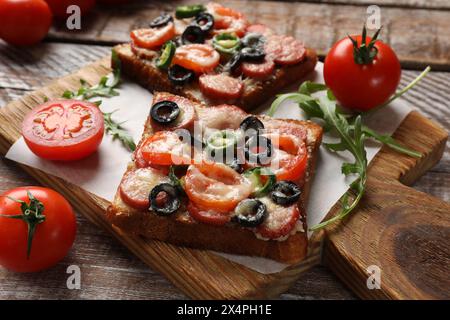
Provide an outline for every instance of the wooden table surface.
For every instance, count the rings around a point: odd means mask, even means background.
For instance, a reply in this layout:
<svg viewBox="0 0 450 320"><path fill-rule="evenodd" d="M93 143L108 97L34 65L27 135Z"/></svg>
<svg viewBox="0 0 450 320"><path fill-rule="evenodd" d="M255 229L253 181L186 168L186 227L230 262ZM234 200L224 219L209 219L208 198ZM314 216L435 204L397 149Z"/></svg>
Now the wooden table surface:
<svg viewBox="0 0 450 320"><path fill-rule="evenodd" d="M150 269L130 253L108 234L86 221L82 215L78 214L78 234L74 245L68 256L54 268L37 274L16 274L0 268L0 299L173 299L186 297L161 275ZM350 12L354 9L364 12L366 5L376 3L382 7L382 12L389 12L386 23L392 27L398 19L394 11L401 10L406 17L421 17L420 29L430 33L434 40L433 49L426 51L427 46L420 42L420 34L407 33L408 38L390 43L404 55L403 65L410 70L403 70L402 85L406 84L419 74L418 69L429 62L441 71L433 71L411 92L404 97L413 108L442 125L445 129L450 130L450 57L450 37L446 33L437 37L441 21L450 21L450 0L312 0L291 5L304 9L307 14L320 14L319 9L327 8L332 11ZM45 43L32 48L13 48L0 41L0 107L56 78L67 74L109 53L111 42L106 38L100 39L115 26L113 34L121 36L127 33L127 28L109 20L103 22L102 33L92 26L96 22L89 22L92 28L80 35L69 34L60 28L54 28ZM303 275L287 293L281 295L281 299L355 299L354 294L341 284L337 278L324 267L315 267ZM448 143L444 156L440 163L420 179L413 187L450 202L450 143ZM0 159L0 192L19 186L37 184L10 160ZM66 286L66 268L74 264L81 268L82 290L68 290ZM321 34L316 37L319 49L325 53L339 32L331 29L330 34ZM103 8L94 12L93 17L114 16L118 11ZM137 15L139 7L146 7L145 1L139 1L132 6ZM413 50L402 47L402 42L412 42ZM305 29L302 34L315 32ZM397 27L393 27L391 33L395 34Z"/></svg>

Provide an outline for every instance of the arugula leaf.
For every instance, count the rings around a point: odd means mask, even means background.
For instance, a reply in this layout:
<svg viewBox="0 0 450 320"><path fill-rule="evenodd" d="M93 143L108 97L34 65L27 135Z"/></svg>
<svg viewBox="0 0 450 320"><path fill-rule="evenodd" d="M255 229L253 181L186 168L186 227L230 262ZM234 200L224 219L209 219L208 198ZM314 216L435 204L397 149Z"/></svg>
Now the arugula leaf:
<svg viewBox="0 0 450 320"><path fill-rule="evenodd" d="M423 155L419 152L412 150L409 149L399 143L389 135L382 135L377 133L368 127L363 125L362 129L365 134L370 137L388 146L392 149L395 150L400 153L403 153L412 157L419 158Z"/></svg>
<svg viewBox="0 0 450 320"><path fill-rule="evenodd" d="M97 85L90 86L86 80L80 78L80 88L76 91L66 90L61 97L68 99L85 100L87 101L96 97L111 97L120 95L116 89L120 83L121 73L121 62L116 52L112 49L112 62L113 70L112 77L103 76ZM119 139L125 147L132 151L135 151L136 146L132 138L126 130L121 125L123 123L116 123L111 116L113 112L109 113L102 112L103 114L105 125L105 131L113 137L113 139ZM101 100L91 101L99 107L102 101Z"/></svg>
<svg viewBox="0 0 450 320"><path fill-rule="evenodd" d="M115 122L112 118L112 115L116 110L115 111L107 113L103 113L105 126L105 131L113 137L113 140L118 139L122 142L123 145L127 147L130 151L134 151L136 148L136 146L133 140L133 139L125 129L121 126L124 122L120 123Z"/></svg>
<svg viewBox="0 0 450 320"><path fill-rule="evenodd" d="M282 94L277 96L277 97L272 104L267 114L270 116L274 116L273 115L280 105L286 100L293 100L294 102L301 103L308 100L312 100L312 98L306 95L299 93L295 92L295 93Z"/></svg>
<svg viewBox="0 0 450 320"><path fill-rule="evenodd" d="M267 114L273 116L279 106L286 100L291 100L297 103L307 117L321 120L325 131L334 131L338 136L340 141L333 143L324 143L325 148L333 152L337 152L346 151L350 152L355 159L353 163L343 163L341 170L344 175L357 175L356 179L350 186L349 190L345 193L341 199L341 210L332 218L310 228L313 231L321 229L335 222L344 218L354 210L364 195L367 178L367 169L368 165L367 156L365 148L365 141L369 138L380 142L399 152L414 157L422 157L421 153L407 148L396 141L391 136L379 134L363 124L361 115L350 114L345 112L337 103L336 99L331 91L323 84L314 83L307 81L302 84L296 92L278 95L272 104ZM412 81L408 86L397 93L394 97L397 98L406 92L416 84L429 71L428 67L419 77Z"/></svg>

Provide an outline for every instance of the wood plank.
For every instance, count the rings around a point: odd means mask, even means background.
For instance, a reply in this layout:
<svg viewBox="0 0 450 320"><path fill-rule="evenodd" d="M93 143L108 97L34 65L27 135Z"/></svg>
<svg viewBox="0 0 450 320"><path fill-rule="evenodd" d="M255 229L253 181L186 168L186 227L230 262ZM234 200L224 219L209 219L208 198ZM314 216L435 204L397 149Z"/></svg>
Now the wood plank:
<svg viewBox="0 0 450 320"><path fill-rule="evenodd" d="M296 266L275 275L262 275L203 251L176 247L163 243L140 239L125 235L108 224L103 217L102 210L106 208L107 202L89 194L61 180L47 175L37 170L23 166L21 167L45 185L50 185L64 194L89 220L111 232L114 236L145 262L164 274L186 294L192 297L201 298L273 297L286 290L299 276L304 269L318 262L316 256L318 246L311 251L311 259L301 266ZM398 186L390 180L398 177L385 175L395 173L392 167L393 163L405 173L404 181L413 181L438 160L445 144L445 132L418 114L411 114L399 129L399 140L417 149L425 152L425 157L420 161L414 161L409 158L400 156L392 151L386 149L380 154L372 167L378 177L385 177L399 191ZM76 74L66 77L3 108L0 114L0 123L9 124L0 126L0 148L3 154L20 135L19 128L21 120L27 110L42 100L44 95L51 97L59 96L64 89L77 87L78 79L82 77L91 82L96 82L101 75L108 72L108 61L104 61L85 68ZM362 259L365 264L364 256L360 256L358 251L354 256L333 253L341 253L347 246L340 246L331 233L327 243L331 243L338 249L326 251L328 257L341 257L341 263L331 264L337 274L343 276L334 267L345 266L361 267L362 264L350 264L357 259ZM448 210L448 206L428 196L423 196L429 208L437 208L436 214ZM385 296L408 297L409 291L391 296L392 285L397 283L388 283L382 292ZM366 219L364 212L365 205L362 205L362 213L355 212L351 221ZM366 276L359 271L349 284L357 283ZM366 198L377 197L377 189L369 188ZM405 279L404 286L411 285L415 279ZM396 193L397 196L407 194L401 188L402 193ZM370 295L356 291L360 296ZM441 290L435 294L442 294Z"/></svg>
<svg viewBox="0 0 450 320"><path fill-rule="evenodd" d="M111 49L103 46L90 46L75 44L44 43L38 46L27 48L19 48L8 45L0 41L0 88L7 88L17 90L33 90L47 83L52 79L66 75L93 61L97 60L107 54Z"/></svg>
<svg viewBox="0 0 450 320"><path fill-rule="evenodd" d="M406 186L411 184L439 161L449 134L423 118L417 112L411 112L395 132L394 137L411 148L422 152L425 156L420 159L414 159L401 155L389 154L388 148L383 147L371 164L369 169L367 186L364 200L358 208L357 215L353 215L342 223L328 228L324 249L324 262L359 296L364 298L417 299L450 299L450 283L447 273L450 262L450 244L448 240L450 236L450 204ZM374 265L381 269L381 290L371 290L366 287L367 268ZM434 147L432 154L426 145ZM338 210L337 205L330 217Z"/></svg>
<svg viewBox="0 0 450 320"><path fill-rule="evenodd" d="M221 2L238 9L247 15L250 20L271 25L277 32L293 35L318 51L320 55L324 56L334 42L348 34L360 33L366 14L364 6L332 5L312 3L285 3L270 1L247 1L227 0ZM381 38L392 46L398 55L404 67L409 68L422 68L427 65L431 65L437 70L450 70L450 34L446 31L450 30L450 11L402 8L383 7L381 12L384 28ZM64 25L52 29L49 35L49 40L111 44L129 41L129 31L137 27L143 26L163 10L171 10L180 3L192 3L203 2L195 0L141 2L121 8L100 8L92 15L86 18L85 27L79 32L68 32Z"/></svg>

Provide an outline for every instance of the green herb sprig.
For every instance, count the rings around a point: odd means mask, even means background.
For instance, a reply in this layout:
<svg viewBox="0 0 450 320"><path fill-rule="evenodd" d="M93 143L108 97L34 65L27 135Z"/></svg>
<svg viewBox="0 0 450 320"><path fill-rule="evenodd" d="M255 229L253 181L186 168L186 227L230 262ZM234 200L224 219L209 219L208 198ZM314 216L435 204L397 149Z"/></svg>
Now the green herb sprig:
<svg viewBox="0 0 450 320"><path fill-rule="evenodd" d="M351 184L349 189L341 199L341 210L332 218L310 228L311 231L316 231L344 218L352 212L357 206L364 194L367 180L367 169L368 163L364 142L369 138L381 142L396 151L413 157L420 158L422 154L403 146L390 136L378 134L373 130L362 124L362 118L361 114L350 114L344 111L337 103L336 99L331 91L324 84L314 83L309 81L303 83L300 87L297 92L278 95L272 104L267 114L272 116L283 101L290 100L296 102L308 118L314 118L320 121L325 131L334 131L339 136L339 142L335 143L323 143L328 150L335 152L347 151L351 153L355 160L353 163L343 163L341 170L344 175L356 175L357 179ZM430 69L428 67L414 80L406 87L393 96L398 98L410 89L427 74ZM327 94L315 94L319 92L323 92ZM394 99L389 100L391 103Z"/></svg>
<svg viewBox="0 0 450 320"><path fill-rule="evenodd" d="M118 139L119 139L124 146L131 151L133 151L137 148L131 136L122 126L123 122L119 123L115 122L112 118L112 115L115 111L107 113L103 113L104 118L105 130L108 134L112 136L113 140Z"/></svg>
<svg viewBox="0 0 450 320"><path fill-rule="evenodd" d="M84 100L87 101L99 97L105 97L105 98L117 96L120 94L116 89L120 83L121 73L121 63L115 51L113 49L112 54L113 75L111 79L107 76L103 76L97 85L90 86L85 79L80 79L80 88L76 91L66 90L61 97L68 99ZM125 147L131 151L135 150L136 146L130 134L121 126L125 122L118 123L113 120L112 117L113 112L107 113L103 112L105 127L105 131L113 137L113 139L118 139ZM91 101L99 107L101 104L101 100Z"/></svg>

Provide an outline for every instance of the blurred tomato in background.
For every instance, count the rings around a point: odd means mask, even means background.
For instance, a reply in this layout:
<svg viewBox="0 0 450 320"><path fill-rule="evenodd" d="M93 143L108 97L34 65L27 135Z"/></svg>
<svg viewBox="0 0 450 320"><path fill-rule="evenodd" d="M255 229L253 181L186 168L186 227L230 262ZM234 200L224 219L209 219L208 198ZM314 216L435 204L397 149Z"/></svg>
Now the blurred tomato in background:
<svg viewBox="0 0 450 320"><path fill-rule="evenodd" d="M0 19L1 23L0 28L0 38L11 44L19 46L33 45L41 41L46 35L51 25L52 19L52 14L50 8L44 0L0 0Z"/></svg>
<svg viewBox="0 0 450 320"><path fill-rule="evenodd" d="M55 17L61 19L65 18L69 16L67 13L67 8L72 5L76 5L80 7L81 14L87 14L95 6L96 0L45 0L48 4L52 12Z"/></svg>
<svg viewBox="0 0 450 320"><path fill-rule="evenodd" d="M10 44L20 46L26 46L33 45L40 42L47 34L52 23L53 17L62 21L70 15L67 12L67 8L72 5L76 5L80 7L83 16L88 14L95 7L96 3L104 5L104 10L109 6L127 4L133 2L133 0L41 0L0 0L0 39Z"/></svg>

